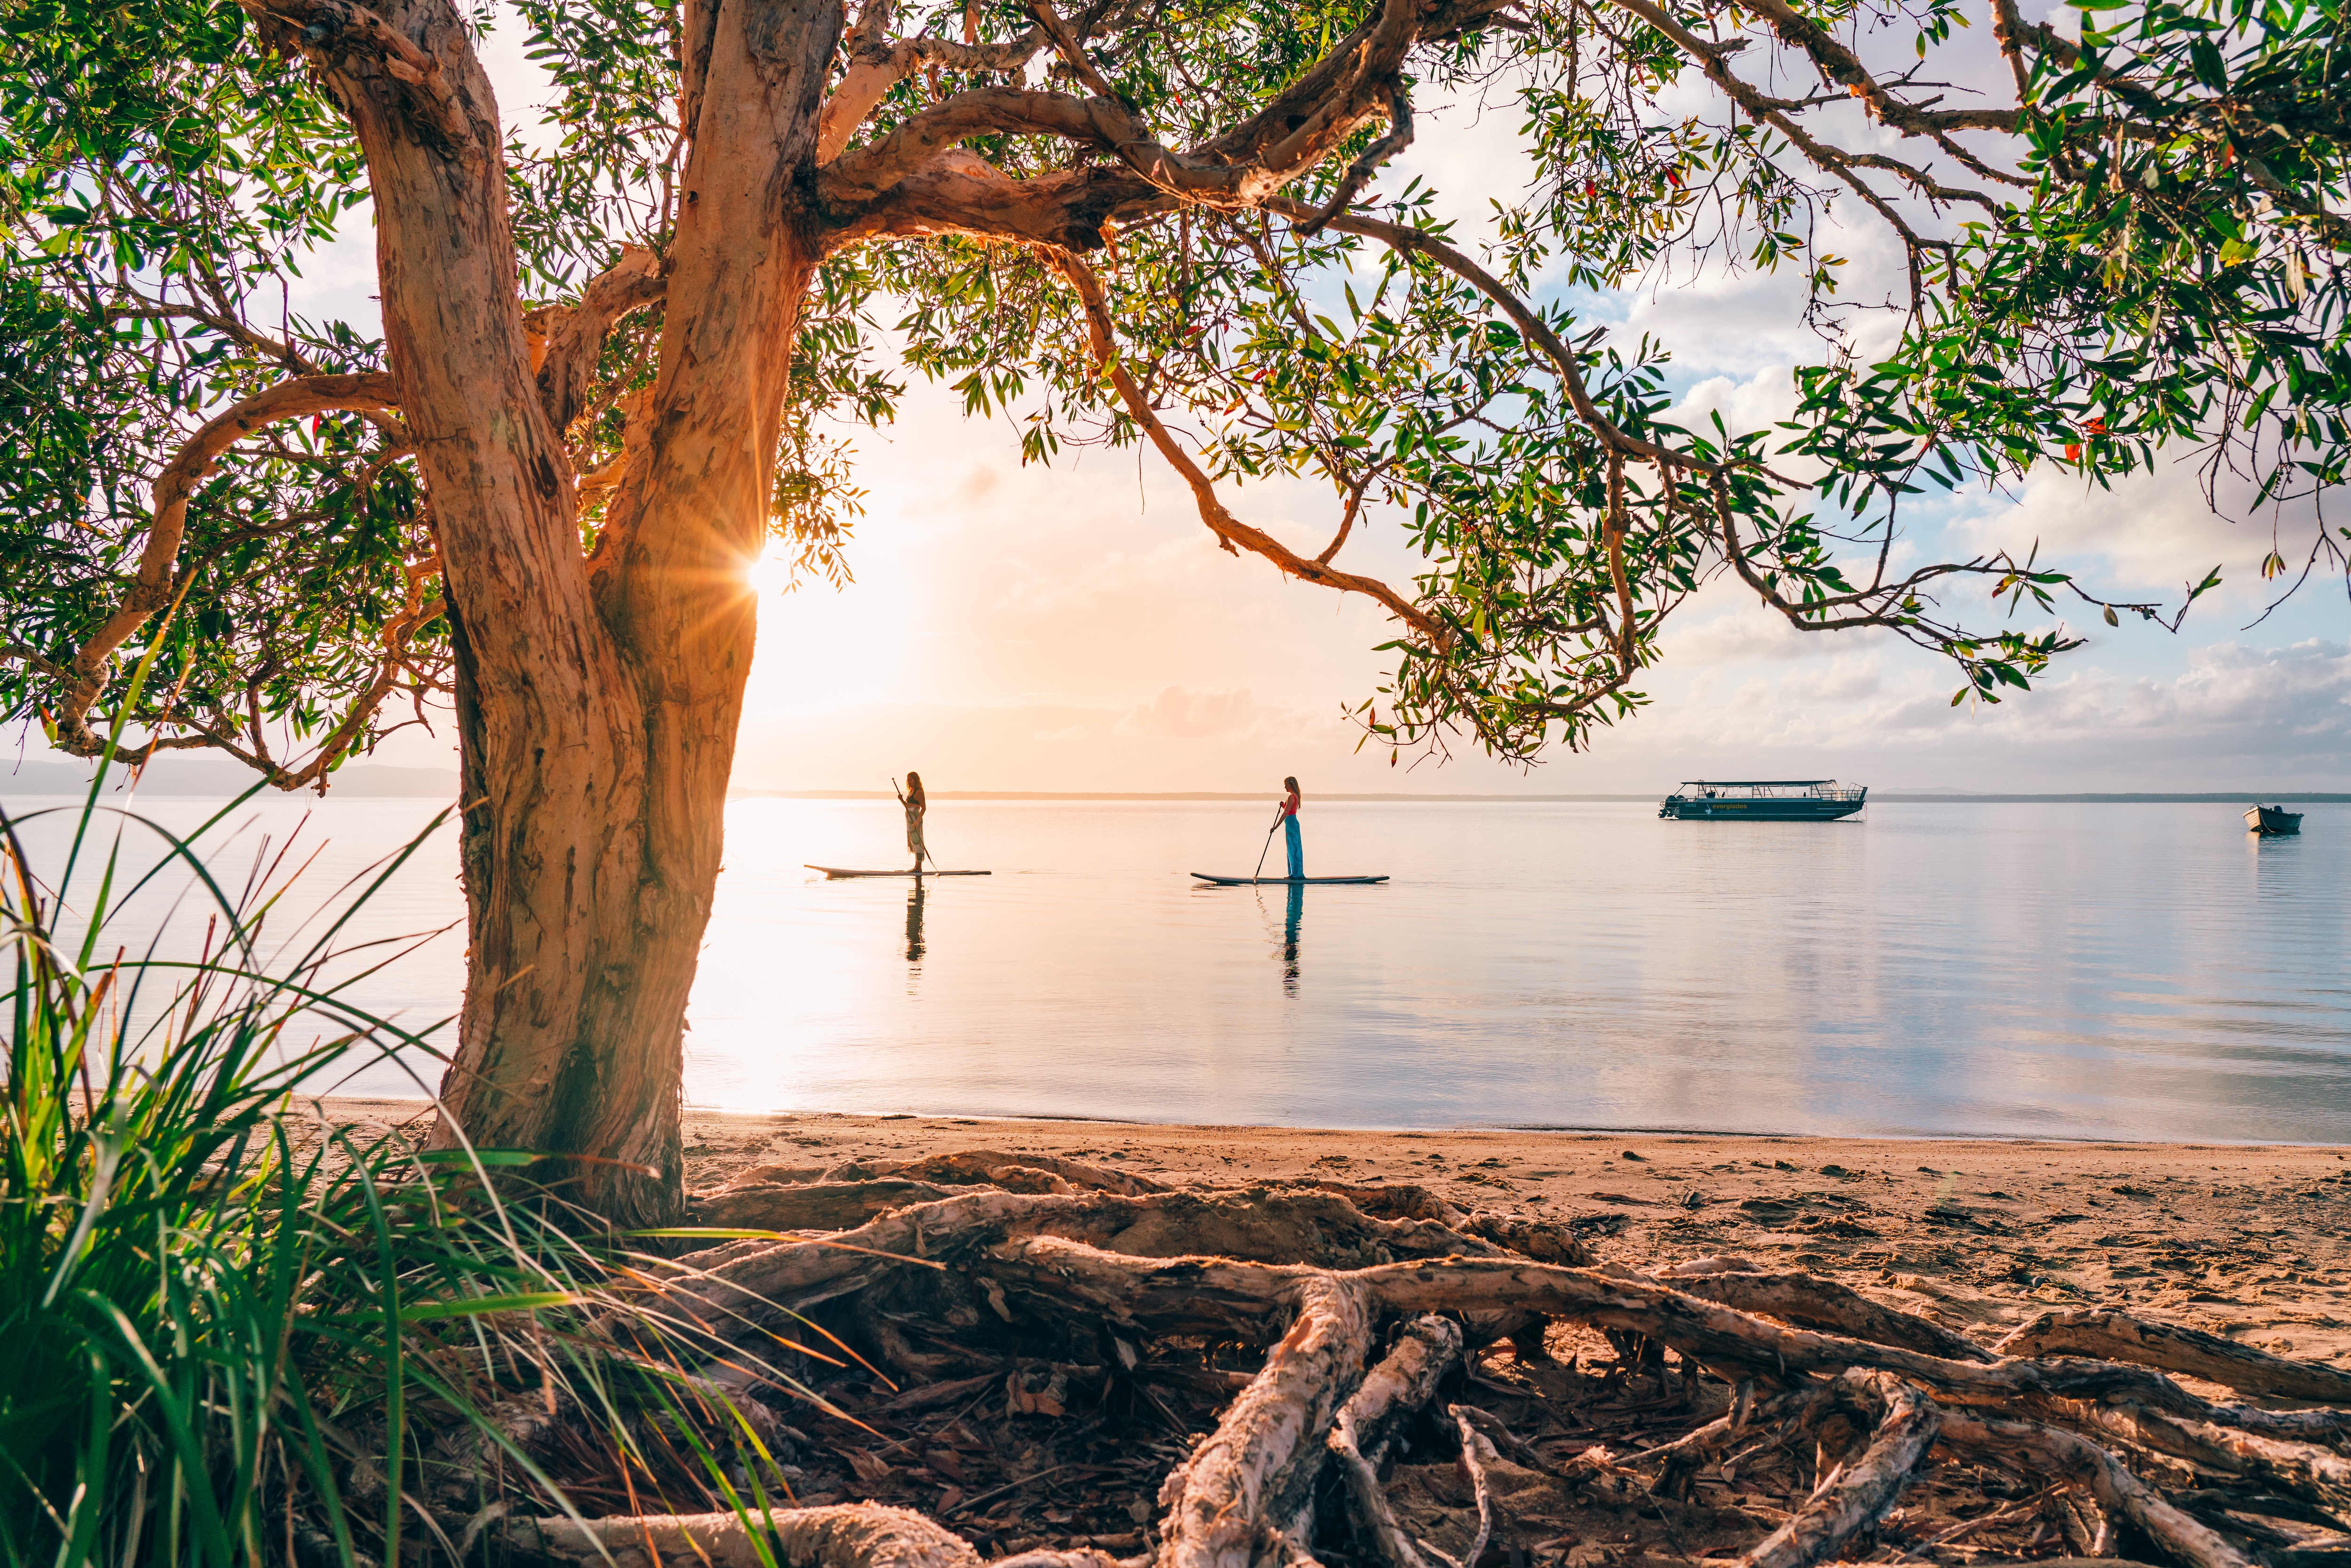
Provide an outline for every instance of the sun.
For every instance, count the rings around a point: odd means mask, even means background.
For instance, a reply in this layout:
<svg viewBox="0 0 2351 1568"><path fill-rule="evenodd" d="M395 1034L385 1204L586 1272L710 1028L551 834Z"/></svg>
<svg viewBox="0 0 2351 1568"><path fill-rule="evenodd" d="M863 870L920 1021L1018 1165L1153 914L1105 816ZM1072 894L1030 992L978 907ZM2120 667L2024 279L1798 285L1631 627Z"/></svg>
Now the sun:
<svg viewBox="0 0 2351 1568"><path fill-rule="evenodd" d="M793 569L789 559L769 549L751 562L747 573L747 585L763 600L772 600L792 585Z"/></svg>

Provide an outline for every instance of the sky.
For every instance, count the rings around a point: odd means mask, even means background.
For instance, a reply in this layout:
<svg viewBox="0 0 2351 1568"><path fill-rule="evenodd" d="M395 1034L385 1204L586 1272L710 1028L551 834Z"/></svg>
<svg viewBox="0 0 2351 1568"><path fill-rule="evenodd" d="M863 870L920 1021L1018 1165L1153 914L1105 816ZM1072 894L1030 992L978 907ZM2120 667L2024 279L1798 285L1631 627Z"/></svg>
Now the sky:
<svg viewBox="0 0 2351 1568"><path fill-rule="evenodd" d="M1658 792L1682 778L1834 776L1886 789L2001 791L2344 789L2351 776L2351 625L2341 580L2323 578L2255 625L2268 601L2256 570L2271 530L2214 517L2191 474L2176 468L2096 491L2055 471L2035 472L2015 494L1965 493L1914 514L1918 558L2006 547L2079 572L2106 598L2169 598L2218 562L2225 584L2197 605L2179 632L2069 616L2090 638L2034 690L1991 706L1949 705L1959 676L1947 663L1882 633L1799 633L1730 581L1713 582L1677 611L1643 685L1651 705L1576 753L1519 769L1460 749L1446 761L1366 747L1342 714L1380 685L1387 625L1370 601L1285 580L1264 561L1218 551L1183 487L1155 455L1095 450L1023 468L1013 423L965 420L952 394L914 378L894 425L854 434L866 507L848 556L856 580L840 591L762 567L761 629L734 779L737 789L878 789L912 768L935 790L1248 790L1295 773L1308 791ZM1673 347L1681 410L1755 429L1791 407L1792 367L1820 356L1792 278L1713 275L1578 303L1629 337L1656 332ZM1528 178L1510 107L1423 105L1420 139L1374 189L1418 176L1443 193L1442 211L1472 221ZM1225 491L1235 514L1314 554L1337 517L1328 489L1287 480ZM296 308L372 321L372 237L356 214L344 239L308 268L309 295ZM508 24L485 50L508 120L528 126L549 93ZM1393 531L1373 527L1340 559L1356 571L1407 578L1411 561ZM438 738L410 732L384 747L380 759L415 766L452 757L446 727ZM1864 230L1836 237L1865 284L1894 263L1889 247Z"/></svg>

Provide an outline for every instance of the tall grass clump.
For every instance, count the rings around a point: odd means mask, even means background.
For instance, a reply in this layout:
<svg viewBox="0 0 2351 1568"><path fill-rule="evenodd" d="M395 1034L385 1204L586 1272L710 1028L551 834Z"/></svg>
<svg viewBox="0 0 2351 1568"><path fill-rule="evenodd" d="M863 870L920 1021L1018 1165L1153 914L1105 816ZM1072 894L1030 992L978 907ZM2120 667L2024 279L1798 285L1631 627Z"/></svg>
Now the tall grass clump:
<svg viewBox="0 0 2351 1568"><path fill-rule="evenodd" d="M183 839L129 812L99 808L96 788L81 808L45 825L40 837L68 847L37 865L25 819L0 814L0 908L10 972L0 1154L0 1550L8 1564L382 1565L468 1556L486 1524L509 1511L612 1512L758 1505L770 1468L753 1406L685 1374L696 1350L638 1293L615 1292L611 1261L553 1199L522 1186L530 1155L465 1149L424 1152L413 1133L336 1126L301 1096L369 1061L426 1051L422 1041L347 1003L344 974L374 959L339 946L357 908L416 851L415 842L330 901L306 946L263 948L265 924L287 891L288 856L263 846L233 892L214 874L201 842L228 814ZM160 895L166 874L205 905L207 934L192 952L123 952L108 939L130 894ZM152 864L132 871L141 840L155 846Z"/></svg>

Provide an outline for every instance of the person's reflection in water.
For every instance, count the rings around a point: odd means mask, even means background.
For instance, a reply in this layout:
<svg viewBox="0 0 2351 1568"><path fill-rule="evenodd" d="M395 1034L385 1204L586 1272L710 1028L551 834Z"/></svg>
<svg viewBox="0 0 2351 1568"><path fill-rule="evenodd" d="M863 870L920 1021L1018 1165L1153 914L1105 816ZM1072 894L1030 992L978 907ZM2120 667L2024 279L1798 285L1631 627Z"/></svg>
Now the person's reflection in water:
<svg viewBox="0 0 2351 1568"><path fill-rule="evenodd" d="M925 955L924 915L925 894L923 879L916 878L908 898L905 925L905 957L909 964L918 967Z"/></svg>
<svg viewBox="0 0 2351 1568"><path fill-rule="evenodd" d="M1293 883L1287 886L1283 944L1281 953L1283 963L1283 988L1286 996L1296 997L1300 973L1299 956L1300 930L1303 908L1304 888L1302 883Z"/></svg>

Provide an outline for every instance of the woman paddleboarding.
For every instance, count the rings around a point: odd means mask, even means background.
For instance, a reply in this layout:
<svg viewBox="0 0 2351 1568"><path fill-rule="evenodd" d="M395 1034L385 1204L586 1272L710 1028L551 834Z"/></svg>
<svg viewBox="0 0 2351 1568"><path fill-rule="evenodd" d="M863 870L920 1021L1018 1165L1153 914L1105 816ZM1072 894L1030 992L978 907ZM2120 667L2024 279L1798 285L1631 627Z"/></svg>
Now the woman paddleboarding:
<svg viewBox="0 0 2351 1568"><path fill-rule="evenodd" d="M904 811L907 845L914 857L914 871L919 876L927 853L924 840L924 819L926 809L926 799L919 774L910 769L904 792L899 792L894 778L892 783Z"/></svg>
<svg viewBox="0 0 2351 1568"><path fill-rule="evenodd" d="M1301 802L1300 786L1295 777L1286 777L1284 780L1287 794L1279 808L1282 825L1287 859L1287 877L1294 883L1304 879L1301 841L1298 814Z"/></svg>

